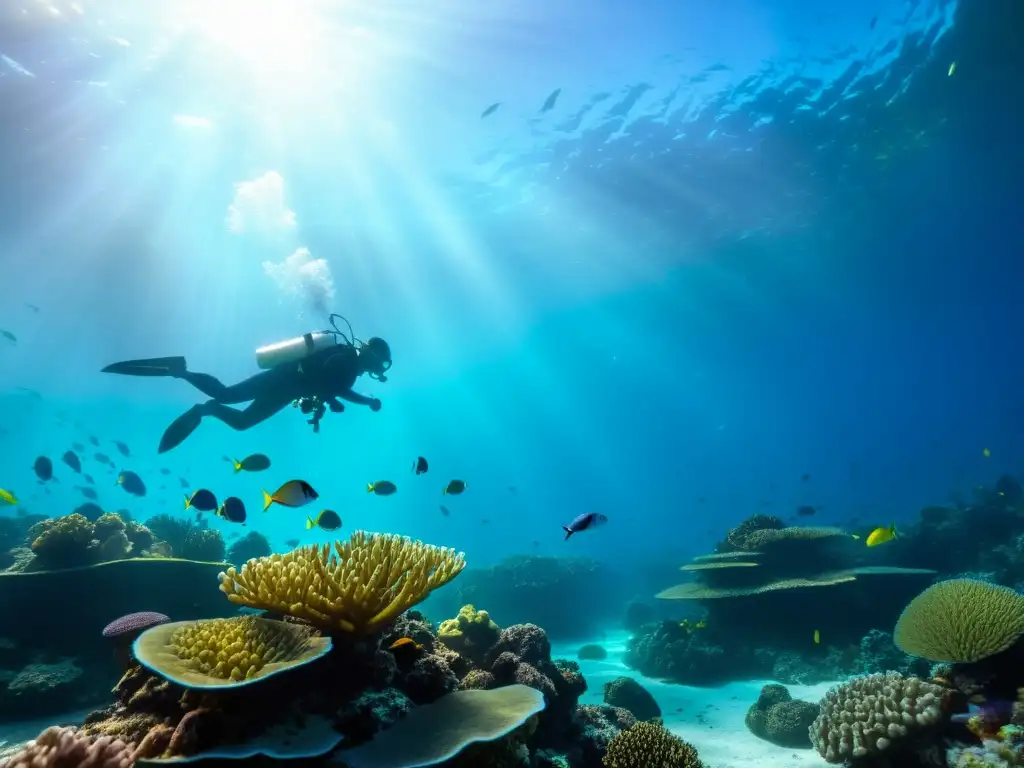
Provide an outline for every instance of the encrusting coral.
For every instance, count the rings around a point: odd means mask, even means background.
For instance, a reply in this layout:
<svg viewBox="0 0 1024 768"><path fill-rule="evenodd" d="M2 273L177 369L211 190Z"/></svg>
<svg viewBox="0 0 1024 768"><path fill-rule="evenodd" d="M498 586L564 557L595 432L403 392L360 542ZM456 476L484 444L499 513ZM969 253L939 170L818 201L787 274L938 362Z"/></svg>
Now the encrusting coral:
<svg viewBox="0 0 1024 768"><path fill-rule="evenodd" d="M168 680L192 688L222 688L252 682L314 661L327 653L332 645L330 638L319 636L307 625L277 621L255 616L244 616L232 618L159 624L144 631L133 644L134 654L140 663Z"/></svg>
<svg viewBox="0 0 1024 768"><path fill-rule="evenodd" d="M465 567L464 555L448 548L437 547L392 534L372 534L358 530L348 540L327 544L299 548L288 553L249 561L238 570L230 568L220 576L220 588L233 603L279 612L306 620L321 628L365 635L377 632L408 609L424 600L433 591L454 579Z"/></svg>
<svg viewBox="0 0 1024 768"><path fill-rule="evenodd" d="M820 704L820 713L809 728L811 742L822 757L829 763L843 763L890 749L892 744L914 731L934 725L941 720L943 688L936 684L891 672L857 678L831 689Z"/></svg>
<svg viewBox="0 0 1024 768"><path fill-rule="evenodd" d="M621 731L609 742L603 764L607 768L703 768L696 749L688 743L672 734L661 723L639 722L626 730Z"/></svg>
<svg viewBox="0 0 1024 768"><path fill-rule="evenodd" d="M898 620L893 634L896 645L904 652L936 662L966 663L975 662L1006 650L1024 633L1024 597L1011 589L975 579L951 579L934 584L911 601Z"/></svg>

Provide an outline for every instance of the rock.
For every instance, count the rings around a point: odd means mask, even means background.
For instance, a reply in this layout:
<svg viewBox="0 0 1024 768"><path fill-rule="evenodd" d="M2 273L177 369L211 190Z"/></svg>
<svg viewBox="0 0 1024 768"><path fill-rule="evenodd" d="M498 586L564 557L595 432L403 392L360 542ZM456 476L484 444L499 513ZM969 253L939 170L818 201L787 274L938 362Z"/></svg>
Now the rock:
<svg viewBox="0 0 1024 768"><path fill-rule="evenodd" d="M789 748L812 748L808 730L820 711L819 704L793 699L785 687L777 684L771 684L763 687L759 698L749 709L746 715L745 722L749 730L755 735L776 745Z"/></svg>
<svg viewBox="0 0 1024 768"><path fill-rule="evenodd" d="M627 710L633 714L638 721L652 720L661 717L661 711L659 706L651 693L633 679L628 677L620 677L604 685L604 703L610 706Z"/></svg>

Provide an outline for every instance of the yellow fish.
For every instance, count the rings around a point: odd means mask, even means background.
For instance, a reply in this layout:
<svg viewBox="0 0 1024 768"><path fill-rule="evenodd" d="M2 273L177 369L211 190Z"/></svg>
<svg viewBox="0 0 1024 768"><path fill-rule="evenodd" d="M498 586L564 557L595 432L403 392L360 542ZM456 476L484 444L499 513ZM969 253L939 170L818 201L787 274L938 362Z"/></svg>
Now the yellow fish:
<svg viewBox="0 0 1024 768"><path fill-rule="evenodd" d="M894 522L887 527L880 527L873 530L867 538L866 543L867 547L872 547L883 544L897 538L898 533Z"/></svg>
<svg viewBox="0 0 1024 768"><path fill-rule="evenodd" d="M14 495L10 492L0 488L0 500L8 504L13 505L18 504L18 501Z"/></svg>
<svg viewBox="0 0 1024 768"><path fill-rule="evenodd" d="M982 455L987 458L991 456L991 452L989 448L984 448L982 452Z"/></svg>
<svg viewBox="0 0 1024 768"><path fill-rule="evenodd" d="M815 628L813 635L813 640L815 644L819 644L820 642L820 631L816 629Z"/></svg>

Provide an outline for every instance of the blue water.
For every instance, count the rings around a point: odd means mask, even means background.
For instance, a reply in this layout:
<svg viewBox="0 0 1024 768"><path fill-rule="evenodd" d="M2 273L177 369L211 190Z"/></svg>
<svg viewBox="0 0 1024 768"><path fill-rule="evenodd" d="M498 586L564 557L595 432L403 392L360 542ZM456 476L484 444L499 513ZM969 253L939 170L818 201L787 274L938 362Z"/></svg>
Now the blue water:
<svg viewBox="0 0 1024 768"><path fill-rule="evenodd" d="M305 531L303 511L259 512L260 490L294 477L311 482L345 527L394 532L465 551L471 565L487 565L517 552L588 555L632 572L706 551L729 527L757 510L788 517L801 504L819 505L818 523L909 521L918 509L1024 466L1018 346L1022 266L1019 48L1008 38L1022 11L1010 0L837 3L826 0L608 3L335 3L254 4L220 3L25 2L0 9L0 323L18 342L0 341L0 481L30 512L60 516L84 501L59 455L92 434L119 466L144 476L150 493L136 500L114 484L115 474L87 461L104 509L129 509L137 519L182 509L177 477L247 501L250 521L281 552L293 536L308 544L337 535ZM395 360L386 385L361 378L355 390L382 399L379 414L352 404L314 433L291 408L244 434L209 420L177 450L157 456L158 437L173 418L204 398L182 381L117 377L98 372L114 360L175 354L230 383L255 373L255 348L325 326L327 309L349 317L358 336L387 338ZM589 509L608 514L608 526L564 543L560 526ZM263 475L234 475L222 458L269 454L275 466ZM43 492L30 469L37 454L53 457L61 483ZM367 496L365 484L383 478L400 485L394 497ZM463 497L441 499L444 483L458 476L470 484ZM427 476L409 473L417 454L432 462ZM116 453L114 439L130 445L130 459Z"/></svg>

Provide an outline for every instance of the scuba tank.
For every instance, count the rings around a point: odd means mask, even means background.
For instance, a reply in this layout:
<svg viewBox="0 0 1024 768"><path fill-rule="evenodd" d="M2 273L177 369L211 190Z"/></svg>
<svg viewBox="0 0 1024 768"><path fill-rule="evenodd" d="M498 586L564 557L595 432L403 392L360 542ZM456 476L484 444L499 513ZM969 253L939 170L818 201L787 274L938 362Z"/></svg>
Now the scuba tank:
<svg viewBox="0 0 1024 768"><path fill-rule="evenodd" d="M274 368L284 363L297 362L317 352L338 345L336 334L328 331L315 331L297 337L258 348L255 353L256 360L258 367L265 370Z"/></svg>

